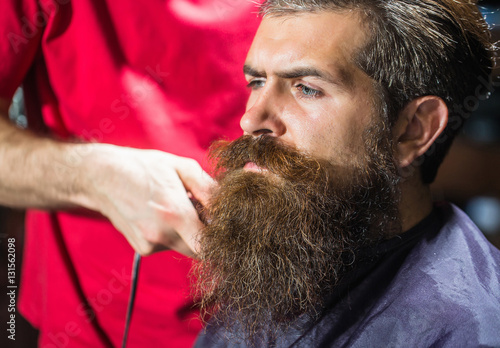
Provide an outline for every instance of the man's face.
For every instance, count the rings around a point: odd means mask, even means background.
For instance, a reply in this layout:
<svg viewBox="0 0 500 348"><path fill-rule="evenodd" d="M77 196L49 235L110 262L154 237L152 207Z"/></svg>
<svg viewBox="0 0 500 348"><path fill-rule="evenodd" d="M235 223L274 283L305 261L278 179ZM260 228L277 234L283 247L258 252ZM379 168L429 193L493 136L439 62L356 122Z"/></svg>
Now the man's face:
<svg viewBox="0 0 500 348"><path fill-rule="evenodd" d="M373 89L370 78L357 67L353 61L356 52L362 48L366 40L365 30L358 15L344 13L323 12L315 14L301 14L294 16L264 18L249 52L245 65L245 75L251 89L251 94L247 104L247 110L240 123L245 134L254 135L266 134L277 137L285 144L292 145L309 154L336 163L351 163L357 160L364 151L362 136L373 116Z"/></svg>
<svg viewBox="0 0 500 348"><path fill-rule="evenodd" d="M397 177L391 150L390 132L373 107L371 80L352 63L352 56L365 42L357 16L323 13L264 19L254 41L245 66L246 74L252 91L246 112L241 121L245 136L231 143L225 142L212 149L212 156L217 159L216 177L219 183L207 208L208 223L201 234L197 285L203 309L217 309L216 317L226 325L240 326L247 337L256 338L263 329L271 334L285 329L296 319L304 315L317 315L343 275L353 267L358 252L397 230Z"/></svg>

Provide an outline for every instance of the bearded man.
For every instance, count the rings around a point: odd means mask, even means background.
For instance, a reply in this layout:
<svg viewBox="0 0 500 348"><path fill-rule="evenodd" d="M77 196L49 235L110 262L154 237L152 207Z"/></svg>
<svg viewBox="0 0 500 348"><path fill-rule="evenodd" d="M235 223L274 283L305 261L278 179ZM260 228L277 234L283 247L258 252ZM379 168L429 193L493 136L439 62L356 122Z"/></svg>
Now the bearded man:
<svg viewBox="0 0 500 348"><path fill-rule="evenodd" d="M195 289L205 313L212 316L206 331L198 338L197 347L271 346L276 347L443 347L500 346L500 252L489 243L463 212L451 204L433 204L429 187L452 141L468 114L461 108L473 96L482 100L489 87L480 84L491 74L491 48L487 27L474 2L462 0L269 0L260 7L263 19L247 57L244 70L251 93L241 125L245 135L237 141L217 143L212 150L219 184L205 213L206 228L202 230Z"/></svg>

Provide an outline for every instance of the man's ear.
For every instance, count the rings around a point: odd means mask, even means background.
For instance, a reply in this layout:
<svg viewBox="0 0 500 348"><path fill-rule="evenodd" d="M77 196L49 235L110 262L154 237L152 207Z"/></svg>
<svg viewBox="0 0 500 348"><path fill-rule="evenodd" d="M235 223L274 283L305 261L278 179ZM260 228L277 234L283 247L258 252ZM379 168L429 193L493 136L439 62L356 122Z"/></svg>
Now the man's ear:
<svg viewBox="0 0 500 348"><path fill-rule="evenodd" d="M400 167L405 167L411 164L417 158L425 153L444 130L448 121L448 109L445 102L440 98L436 96L424 96L413 100L400 112L398 120L393 128L393 136L397 143L396 148L396 159Z"/></svg>

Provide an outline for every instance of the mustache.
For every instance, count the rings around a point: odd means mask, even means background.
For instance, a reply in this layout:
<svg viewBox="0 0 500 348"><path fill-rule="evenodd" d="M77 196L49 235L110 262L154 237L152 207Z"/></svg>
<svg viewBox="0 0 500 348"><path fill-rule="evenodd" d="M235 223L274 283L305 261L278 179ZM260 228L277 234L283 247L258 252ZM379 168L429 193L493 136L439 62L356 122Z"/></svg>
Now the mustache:
<svg viewBox="0 0 500 348"><path fill-rule="evenodd" d="M331 172L337 168L327 161L313 157L303 152L292 146L286 144L274 137L264 135L257 137L247 135L239 138L233 141L220 140L212 144L209 150L209 159L213 164L213 176L219 181L224 179L226 175L235 171L242 170L246 164L251 162L273 174L285 180L293 182L307 182L309 186L319 182L325 183L330 181ZM330 170L323 170L328 167Z"/></svg>

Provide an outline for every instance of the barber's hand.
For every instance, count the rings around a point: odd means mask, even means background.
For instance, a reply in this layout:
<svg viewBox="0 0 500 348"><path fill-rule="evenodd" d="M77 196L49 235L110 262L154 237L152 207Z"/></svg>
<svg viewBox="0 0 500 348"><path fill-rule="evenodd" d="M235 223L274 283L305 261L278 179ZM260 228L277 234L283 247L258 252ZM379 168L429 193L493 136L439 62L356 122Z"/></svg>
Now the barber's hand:
<svg viewBox="0 0 500 348"><path fill-rule="evenodd" d="M85 172L83 176L90 206L105 215L124 236L135 250L142 255L147 255L160 250L172 249L189 256L197 252L196 235L203 225L196 210L190 200L191 195L203 205L206 203L213 181L195 160L185 158L154 150L140 150L104 144L93 144L94 148L86 160Z"/></svg>

